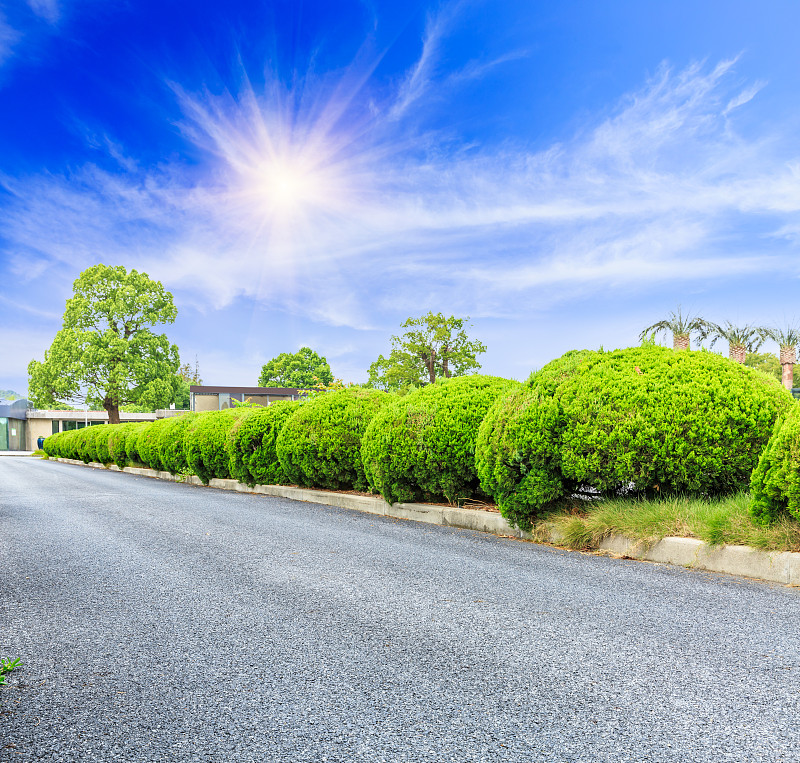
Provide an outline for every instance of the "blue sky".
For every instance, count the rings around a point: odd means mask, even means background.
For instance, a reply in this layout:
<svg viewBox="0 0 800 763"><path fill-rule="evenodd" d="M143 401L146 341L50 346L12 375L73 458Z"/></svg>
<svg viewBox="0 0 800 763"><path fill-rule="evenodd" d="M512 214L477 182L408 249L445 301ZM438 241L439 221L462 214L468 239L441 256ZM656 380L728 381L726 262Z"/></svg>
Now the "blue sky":
<svg viewBox="0 0 800 763"><path fill-rule="evenodd" d="M482 371L518 379L570 348L629 346L640 331L679 305L719 322L782 324L800 318L795 302L800 272L800 49L796 43L800 6L797 2L513 2L494 0L430 3L334 0L224 3L195 1L18 0L0 6L0 388L25 390L28 360L41 358L58 328L72 282L83 269L98 262L136 267L159 279L174 293L180 317L166 332L209 384L255 385L261 365L276 354L308 345L327 357L336 377L359 382L406 318L432 311L471 317L471 333L488 345Z"/></svg>

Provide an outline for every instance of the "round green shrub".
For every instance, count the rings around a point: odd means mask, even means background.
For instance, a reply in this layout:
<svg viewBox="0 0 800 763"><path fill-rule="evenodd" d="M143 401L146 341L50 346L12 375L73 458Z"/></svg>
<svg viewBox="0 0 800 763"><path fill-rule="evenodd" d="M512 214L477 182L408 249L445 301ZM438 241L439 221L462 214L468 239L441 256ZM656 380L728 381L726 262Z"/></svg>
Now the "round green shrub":
<svg viewBox="0 0 800 763"><path fill-rule="evenodd" d="M716 495L745 487L771 432L776 419L793 405L791 396L775 379L710 352L679 352L655 346L642 347L573 356L566 366L559 358L561 373L547 367L530 378L529 393L511 397L488 416L477 453L478 468L505 517L524 528L555 499L585 485L607 495L632 490L655 495L679 491L691 494Z"/></svg>
<svg viewBox="0 0 800 763"><path fill-rule="evenodd" d="M186 434L191 422L201 414L194 412L187 412L164 420L168 422L161 428L159 435L159 450L164 469L174 474L178 474L188 470L185 442Z"/></svg>
<svg viewBox="0 0 800 763"><path fill-rule="evenodd" d="M479 426L491 405L505 390L518 383L497 377L474 375L443 380L415 391L397 400L377 414L365 433L362 446L362 458L370 486L391 503L421 500L446 500L453 503L460 499L482 494L475 466L475 445Z"/></svg>
<svg viewBox="0 0 800 763"><path fill-rule="evenodd" d="M110 432L110 425L106 424L96 425L91 427L93 431L91 435L91 444L94 460L105 465L109 464L112 460L110 456L108 445L108 439Z"/></svg>
<svg viewBox="0 0 800 763"><path fill-rule="evenodd" d="M70 459L79 460L77 449L78 439L77 441L78 430L71 430L62 433L63 437L58 442L58 446L60 453L60 457Z"/></svg>
<svg viewBox="0 0 800 763"><path fill-rule="evenodd" d="M62 456L61 452L64 435L69 434L66 432L59 432L48 436L43 444L43 449L48 456L51 457L57 458Z"/></svg>
<svg viewBox="0 0 800 763"><path fill-rule="evenodd" d="M76 444L75 448L78 459L84 461L84 463L89 463L94 460L94 450L92 440L92 427L84 427L77 431L75 436Z"/></svg>
<svg viewBox="0 0 800 763"><path fill-rule="evenodd" d="M284 424L277 438L276 449L280 463L287 480L305 486L329 489L345 489L366 490L368 486L360 454L362 439L368 425L378 411L394 398L388 393L360 388L348 388L337 391L322 393L302 403Z"/></svg>
<svg viewBox="0 0 800 763"><path fill-rule="evenodd" d="M495 401L480 426L477 439L475 460L477 473L483 490L496 501L504 517L511 523L529 530L531 507L546 506L578 486L566 482L561 473L559 436L563 427L563 415L555 397L537 384L516 387Z"/></svg>
<svg viewBox="0 0 800 763"><path fill-rule="evenodd" d="M236 421L252 413L253 408L235 408L203 413L189 423L185 436L185 454L188 468L206 484L213 478L229 478L229 460L226 446L228 432Z"/></svg>
<svg viewBox="0 0 800 763"><path fill-rule="evenodd" d="M300 401L276 401L266 407L253 409L253 414L236 422L231 429L228 436L229 471L232 477L252 487L256 484L283 484L290 481L284 472L277 454L277 442L278 436L285 423L301 404Z"/></svg>
<svg viewBox="0 0 800 763"><path fill-rule="evenodd" d="M476 468L483 491L494 499L506 520L525 529L530 529L531 507L544 507L575 489L579 486L563 477L560 466L560 435L564 425L563 412L554 393L559 385L576 374L599 354L588 350L572 350L532 374L526 385L513 387L496 399L480 426L476 443Z"/></svg>
<svg viewBox="0 0 800 763"><path fill-rule="evenodd" d="M166 469L161 456L161 447L160 436L170 419L163 418L155 420L140 432L136 446L139 456L139 460L149 468L159 471L164 471Z"/></svg>
<svg viewBox="0 0 800 763"><path fill-rule="evenodd" d="M107 441L110 461L114 463L121 469L127 465L128 459L126 449L126 438L131 429L140 425L133 423L121 423L123 424L110 425Z"/></svg>
<svg viewBox="0 0 800 763"><path fill-rule="evenodd" d="M126 433L125 440L125 446L127 461L132 464L137 465L143 463L138 452L138 440L143 430L151 426L150 422L134 423Z"/></svg>
<svg viewBox="0 0 800 763"><path fill-rule="evenodd" d="M785 418L779 419L752 475L750 485L752 501L750 508L751 515L758 523L766 525L776 520L781 513L787 512L800 521L800 407L796 403Z"/></svg>

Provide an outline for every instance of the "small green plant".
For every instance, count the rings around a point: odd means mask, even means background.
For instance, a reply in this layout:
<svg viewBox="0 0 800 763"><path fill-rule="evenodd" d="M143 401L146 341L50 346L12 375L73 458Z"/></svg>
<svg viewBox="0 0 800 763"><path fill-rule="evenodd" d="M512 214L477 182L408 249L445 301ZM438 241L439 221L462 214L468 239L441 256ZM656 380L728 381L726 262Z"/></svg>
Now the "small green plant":
<svg viewBox="0 0 800 763"><path fill-rule="evenodd" d="M12 672L15 668L23 666L20 657L13 660L4 658L0 658L0 685L5 684L6 680L5 675Z"/></svg>

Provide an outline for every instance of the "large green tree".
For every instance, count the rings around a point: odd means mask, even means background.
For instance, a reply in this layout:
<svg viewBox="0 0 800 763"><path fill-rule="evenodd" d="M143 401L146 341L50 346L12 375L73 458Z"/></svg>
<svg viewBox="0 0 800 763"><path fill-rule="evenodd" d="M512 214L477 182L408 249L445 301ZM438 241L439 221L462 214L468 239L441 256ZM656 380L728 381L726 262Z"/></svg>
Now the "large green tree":
<svg viewBox="0 0 800 763"><path fill-rule="evenodd" d="M259 386L307 389L320 385L330 385L334 380L330 367L325 357L320 356L308 347L302 347L295 353L282 353L268 362L263 366L258 382Z"/></svg>
<svg viewBox="0 0 800 763"><path fill-rule="evenodd" d="M165 407L171 403L177 391L179 359L177 346L170 344L165 334L154 334L151 328L160 324L173 323L177 314L172 295L158 282L135 270L128 271L122 266L111 267L100 264L83 271L73 284L73 297L67 300L62 326L42 362L33 359L29 365L29 397L35 406L45 408L55 403L84 402L89 405L99 403L108 413L110 423L118 423L120 405L131 404L150 408Z"/></svg>
<svg viewBox="0 0 800 763"><path fill-rule="evenodd" d="M437 378L447 378L466 375L481 368L476 356L486 351L486 346L479 341L470 339L464 328L470 318L445 317L442 313L429 313L418 318L410 318L401 326L407 331L401 336L392 336L389 357L381 356L369 367L369 385L379 389L394 390L434 383Z"/></svg>

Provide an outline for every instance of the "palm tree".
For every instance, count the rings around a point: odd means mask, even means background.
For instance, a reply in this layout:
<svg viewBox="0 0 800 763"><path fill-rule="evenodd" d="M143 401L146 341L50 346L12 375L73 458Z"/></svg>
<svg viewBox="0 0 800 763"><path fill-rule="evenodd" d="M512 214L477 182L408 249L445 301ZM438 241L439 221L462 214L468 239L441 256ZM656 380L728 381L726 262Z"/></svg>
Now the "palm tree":
<svg viewBox="0 0 800 763"><path fill-rule="evenodd" d="M780 360L782 372L782 383L787 389L791 390L793 386L793 367L797 360L796 350L800 339L800 331L796 328L791 326L786 328L777 328L765 327L761 329L764 336L770 338L778 344L780 349Z"/></svg>
<svg viewBox="0 0 800 763"><path fill-rule="evenodd" d="M639 337L640 341L651 335L663 332L671 332L673 336L673 346L675 350L689 350L691 335L696 332L701 340L707 337L710 327L714 324L710 324L701 317L688 314L683 316L680 305L677 312L670 312L668 318L652 325L642 331Z"/></svg>
<svg viewBox="0 0 800 763"><path fill-rule="evenodd" d="M752 326L748 324L743 326L736 326L727 320L724 325L709 324L706 336L712 336L711 347L721 338L729 343L729 358L739 363L744 363L747 352L756 352L761 346L765 340L764 330L760 327Z"/></svg>

